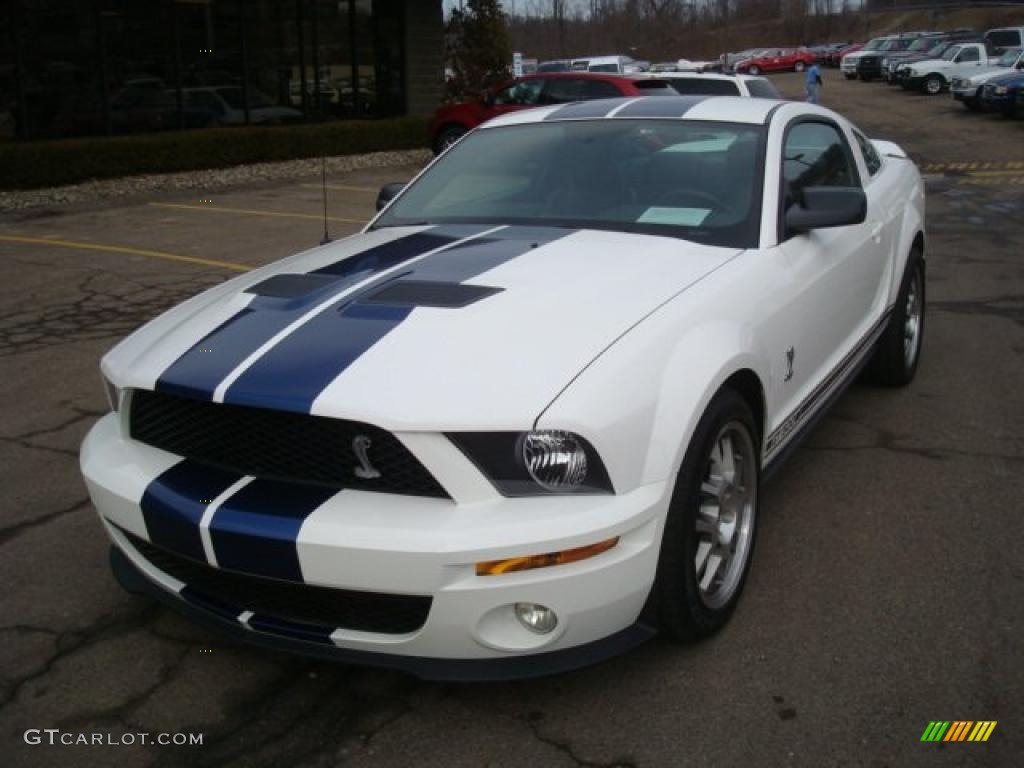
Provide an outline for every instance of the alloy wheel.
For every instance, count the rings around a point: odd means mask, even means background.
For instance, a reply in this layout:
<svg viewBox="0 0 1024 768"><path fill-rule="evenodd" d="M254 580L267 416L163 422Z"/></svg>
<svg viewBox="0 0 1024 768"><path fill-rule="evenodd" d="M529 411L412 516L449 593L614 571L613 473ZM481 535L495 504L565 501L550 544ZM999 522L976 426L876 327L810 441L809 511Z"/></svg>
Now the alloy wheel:
<svg viewBox="0 0 1024 768"><path fill-rule="evenodd" d="M904 364L908 370L912 368L919 352L921 336L922 296L922 281L920 269L914 269L908 289L906 301L904 324Z"/></svg>
<svg viewBox="0 0 1024 768"><path fill-rule="evenodd" d="M699 594L705 605L714 610L726 605L735 594L741 582L750 552L755 520L757 493L757 455L754 449L754 441L747 427L739 421L731 421L720 430L707 457L705 474L700 487L700 502L695 525L697 542L694 563Z"/></svg>

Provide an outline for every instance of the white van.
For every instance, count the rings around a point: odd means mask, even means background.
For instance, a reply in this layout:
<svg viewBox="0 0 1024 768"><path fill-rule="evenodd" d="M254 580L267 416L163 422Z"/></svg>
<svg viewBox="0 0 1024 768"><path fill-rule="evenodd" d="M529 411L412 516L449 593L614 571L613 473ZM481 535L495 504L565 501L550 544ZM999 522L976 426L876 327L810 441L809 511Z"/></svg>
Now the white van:
<svg viewBox="0 0 1024 768"><path fill-rule="evenodd" d="M617 73L621 74L626 72L628 67L634 64L634 60L630 57L626 56L600 56L575 59L573 59L571 65L571 71L582 71L612 73Z"/></svg>

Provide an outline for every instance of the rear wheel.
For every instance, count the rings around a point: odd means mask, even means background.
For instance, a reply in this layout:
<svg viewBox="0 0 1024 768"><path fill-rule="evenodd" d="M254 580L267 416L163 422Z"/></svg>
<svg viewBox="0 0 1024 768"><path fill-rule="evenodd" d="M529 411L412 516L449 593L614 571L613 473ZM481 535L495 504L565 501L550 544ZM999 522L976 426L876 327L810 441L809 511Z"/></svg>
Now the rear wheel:
<svg viewBox="0 0 1024 768"><path fill-rule="evenodd" d="M803 72L805 68L805 63L802 61L797 61L794 68L796 72Z"/></svg>
<svg viewBox="0 0 1024 768"><path fill-rule="evenodd" d="M856 73L844 73L844 77L848 80L854 80L858 77Z"/></svg>
<svg viewBox="0 0 1024 768"><path fill-rule="evenodd" d="M922 346L925 323L925 273L924 260L920 251L916 249L911 252L892 314L887 327L880 340L867 371L868 377L873 383L885 386L900 387L909 384L915 376Z"/></svg>
<svg viewBox="0 0 1024 768"><path fill-rule="evenodd" d="M922 84L922 91L928 95L938 95L943 90L944 84L944 79L939 75L933 74L926 77Z"/></svg>
<svg viewBox="0 0 1024 768"><path fill-rule="evenodd" d="M750 408L742 397L731 389L723 389L713 398L696 429L679 472L664 529L656 581L652 593L663 633L674 641L691 642L712 635L726 623L735 608L746 579L755 541L760 471L759 434Z"/></svg>
<svg viewBox="0 0 1024 768"><path fill-rule="evenodd" d="M761 71L757 65L753 65L749 67L749 74L755 76L760 75Z"/></svg>

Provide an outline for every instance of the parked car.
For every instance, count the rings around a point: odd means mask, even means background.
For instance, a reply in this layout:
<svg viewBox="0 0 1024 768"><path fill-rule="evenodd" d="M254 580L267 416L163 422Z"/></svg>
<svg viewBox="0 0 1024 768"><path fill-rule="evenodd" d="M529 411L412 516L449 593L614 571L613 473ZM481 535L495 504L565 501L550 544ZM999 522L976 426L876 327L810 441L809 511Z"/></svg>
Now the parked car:
<svg viewBox="0 0 1024 768"><path fill-rule="evenodd" d="M521 77L507 82L492 91L485 92L479 100L442 106L435 114L430 127L431 145L435 153L439 154L469 131L484 122L501 114L544 105L577 101L651 94L676 95L666 80L647 76L629 76L579 72L575 73L547 73Z"/></svg>
<svg viewBox="0 0 1024 768"><path fill-rule="evenodd" d="M574 59L571 64L571 71L578 72L578 71L621 74L636 70L635 67L639 64L646 64L646 62L640 63L627 56L616 55L614 56L599 56Z"/></svg>
<svg viewBox="0 0 1024 768"><path fill-rule="evenodd" d="M890 35L871 39L859 50L842 53L840 68L845 78L849 80L858 78L858 65L862 58L879 56L889 50L901 50L908 46L902 44L903 37L896 35ZM876 60L880 64L880 57Z"/></svg>
<svg viewBox="0 0 1024 768"><path fill-rule="evenodd" d="M1024 48L1024 26L997 28L989 30L985 33L984 39L986 43L995 55L999 55L1009 48Z"/></svg>
<svg viewBox="0 0 1024 768"><path fill-rule="evenodd" d="M891 56L895 57L912 48L915 43L922 41L928 41L927 33L923 34L911 34L898 36L885 41L878 49L868 52L862 51L854 56L856 63L855 71L857 78L864 82L870 82L884 76L884 71L887 58Z"/></svg>
<svg viewBox="0 0 1024 768"><path fill-rule="evenodd" d="M901 80L901 85L908 90L917 89L928 95L936 95L947 89L951 80L956 77L965 75L996 64L1000 59L990 56L989 50L984 43L968 42L951 45L940 58L924 60L909 65L906 70L906 77Z"/></svg>
<svg viewBox="0 0 1024 768"><path fill-rule="evenodd" d="M1018 93L1024 85L1024 72L1014 71L1014 72L996 77L986 82L982 89L981 101L982 107L985 111L1000 113L1007 117L1013 117L1024 112L1018 112Z"/></svg>
<svg viewBox="0 0 1024 768"><path fill-rule="evenodd" d="M982 38L971 30L948 32L938 36L921 38L916 41L906 51L887 53L883 59L882 64L887 82L892 85L899 84L910 64L931 59L940 58L951 45L960 42L982 42Z"/></svg>
<svg viewBox="0 0 1024 768"><path fill-rule="evenodd" d="M983 67L974 73L970 73L954 77L951 81L950 90L954 99L960 102L969 110L976 111L982 108L982 89L985 84L995 78L1024 70L1024 48L1010 48L1003 53L996 65L989 67Z"/></svg>
<svg viewBox="0 0 1024 768"><path fill-rule="evenodd" d="M826 58L825 65L836 68L840 67L843 56L862 50L865 44L863 43L853 43L842 47L837 51L831 52Z"/></svg>
<svg viewBox="0 0 1024 768"><path fill-rule="evenodd" d="M723 630L742 597L760 521L762 484L863 369L875 383L901 387L915 378L925 327L924 184L913 162L895 144L871 141L844 117L811 104L755 99L674 97L580 103L503 115L465 137L400 192L362 232L237 277L161 315L115 346L100 363L111 407L84 438L79 465L111 548L110 564L122 586L241 641L321 658L395 668L429 678L486 679L535 676L578 667L629 649L659 631L666 641L693 642ZM704 651L734 663L733 641Z"/></svg>
<svg viewBox="0 0 1024 768"><path fill-rule="evenodd" d="M227 126L241 125L245 124L245 106L244 91L241 86L213 86L183 89L188 104L217 111L219 124ZM291 107L277 105L267 96L252 87L248 91L249 122L254 125L265 124L276 124L295 121L303 117L302 112Z"/></svg>
<svg viewBox="0 0 1024 768"><path fill-rule="evenodd" d="M746 75L733 75L713 73L661 73L657 77L668 82L675 91L682 95L728 95L759 98L782 99L782 95L771 80L765 77Z"/></svg>
<svg viewBox="0 0 1024 768"><path fill-rule="evenodd" d="M538 64L536 72L539 74L557 72L567 72L571 70L571 61L563 59L564 60L557 60L545 61Z"/></svg>
<svg viewBox="0 0 1024 768"><path fill-rule="evenodd" d="M761 52L754 57L737 63L734 68L737 73L744 73L757 76L763 72L794 71L800 72L815 62L814 54L806 49L768 49Z"/></svg>

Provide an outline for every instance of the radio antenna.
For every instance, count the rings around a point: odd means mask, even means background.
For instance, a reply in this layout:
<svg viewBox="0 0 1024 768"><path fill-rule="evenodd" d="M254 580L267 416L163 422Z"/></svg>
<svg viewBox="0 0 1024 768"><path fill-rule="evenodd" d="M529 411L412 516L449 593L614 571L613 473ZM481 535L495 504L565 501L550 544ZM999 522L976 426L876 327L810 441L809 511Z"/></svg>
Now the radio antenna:
<svg viewBox="0 0 1024 768"><path fill-rule="evenodd" d="M324 226L323 237L320 244L325 245L331 242L328 227L328 210L327 195L326 172L326 150L321 154L322 188L323 212L324 216L323 221Z"/></svg>

